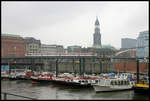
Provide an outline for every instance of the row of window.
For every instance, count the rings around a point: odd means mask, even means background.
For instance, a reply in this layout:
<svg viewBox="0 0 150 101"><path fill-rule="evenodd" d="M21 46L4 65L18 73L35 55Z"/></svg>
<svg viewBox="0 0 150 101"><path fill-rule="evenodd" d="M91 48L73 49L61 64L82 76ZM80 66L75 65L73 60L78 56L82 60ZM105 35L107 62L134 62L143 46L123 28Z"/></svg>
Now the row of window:
<svg viewBox="0 0 150 101"><path fill-rule="evenodd" d="M2 56L25 56L25 53L14 53L16 54L12 53L14 54L10 53L1 53Z"/></svg>
<svg viewBox="0 0 150 101"><path fill-rule="evenodd" d="M23 48L2 48L2 51L25 51L25 49Z"/></svg>

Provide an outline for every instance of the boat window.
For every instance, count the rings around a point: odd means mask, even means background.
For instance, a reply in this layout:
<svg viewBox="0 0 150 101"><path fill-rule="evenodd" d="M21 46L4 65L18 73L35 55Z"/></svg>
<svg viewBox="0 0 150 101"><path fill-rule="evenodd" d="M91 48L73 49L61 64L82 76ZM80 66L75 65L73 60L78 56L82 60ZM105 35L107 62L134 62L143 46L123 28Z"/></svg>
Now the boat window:
<svg viewBox="0 0 150 101"><path fill-rule="evenodd" d="M104 85L105 81L105 79L101 79L100 81L100 85Z"/></svg>
<svg viewBox="0 0 150 101"><path fill-rule="evenodd" d="M122 79L121 84L122 86L124 81Z"/></svg>
<svg viewBox="0 0 150 101"><path fill-rule="evenodd" d="M112 85L114 85L114 81L112 79L111 84Z"/></svg>
<svg viewBox="0 0 150 101"><path fill-rule="evenodd" d="M122 82L118 81L118 85L120 85L120 83Z"/></svg>
<svg viewBox="0 0 150 101"><path fill-rule="evenodd" d="M126 85L126 81L124 81L124 85Z"/></svg>
<svg viewBox="0 0 150 101"><path fill-rule="evenodd" d="M108 86L110 85L110 80L106 80L105 85Z"/></svg>
<svg viewBox="0 0 150 101"><path fill-rule="evenodd" d="M129 81L127 81L127 85L129 85Z"/></svg>

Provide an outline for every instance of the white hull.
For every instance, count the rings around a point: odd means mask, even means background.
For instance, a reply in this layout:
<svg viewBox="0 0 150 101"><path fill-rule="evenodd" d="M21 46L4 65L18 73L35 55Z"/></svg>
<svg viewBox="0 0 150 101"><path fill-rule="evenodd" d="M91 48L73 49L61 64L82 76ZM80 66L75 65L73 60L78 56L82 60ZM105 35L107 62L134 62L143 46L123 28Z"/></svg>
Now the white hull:
<svg viewBox="0 0 150 101"><path fill-rule="evenodd" d="M132 89L132 86L126 86L128 85L124 86L126 85L116 86L118 85L110 86L105 86L93 85L94 90L97 92L108 92L115 91L128 90Z"/></svg>

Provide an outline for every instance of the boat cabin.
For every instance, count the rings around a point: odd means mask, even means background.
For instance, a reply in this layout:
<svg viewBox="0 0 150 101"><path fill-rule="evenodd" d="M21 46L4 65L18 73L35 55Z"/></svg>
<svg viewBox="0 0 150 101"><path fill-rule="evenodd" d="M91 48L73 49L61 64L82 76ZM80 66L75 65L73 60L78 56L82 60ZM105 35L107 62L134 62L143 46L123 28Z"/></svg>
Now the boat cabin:
<svg viewBox="0 0 150 101"><path fill-rule="evenodd" d="M98 85L103 86L107 86L120 85L134 85L135 83L127 80L113 79L100 79L98 83Z"/></svg>

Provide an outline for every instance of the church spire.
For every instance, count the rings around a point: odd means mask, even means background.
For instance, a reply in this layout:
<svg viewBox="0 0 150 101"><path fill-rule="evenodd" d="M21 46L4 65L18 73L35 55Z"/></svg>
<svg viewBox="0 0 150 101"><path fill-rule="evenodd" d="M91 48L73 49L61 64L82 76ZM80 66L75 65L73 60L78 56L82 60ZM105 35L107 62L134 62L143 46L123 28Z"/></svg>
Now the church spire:
<svg viewBox="0 0 150 101"><path fill-rule="evenodd" d="M97 15L96 17L95 26L95 30L93 31L95 31L93 35L93 47L97 48L101 48L101 39L100 28L99 24L100 25Z"/></svg>
<svg viewBox="0 0 150 101"><path fill-rule="evenodd" d="M99 25L99 21L97 15L96 18L95 25Z"/></svg>

